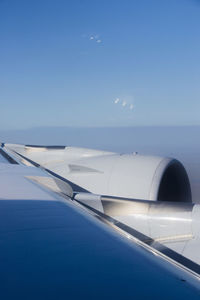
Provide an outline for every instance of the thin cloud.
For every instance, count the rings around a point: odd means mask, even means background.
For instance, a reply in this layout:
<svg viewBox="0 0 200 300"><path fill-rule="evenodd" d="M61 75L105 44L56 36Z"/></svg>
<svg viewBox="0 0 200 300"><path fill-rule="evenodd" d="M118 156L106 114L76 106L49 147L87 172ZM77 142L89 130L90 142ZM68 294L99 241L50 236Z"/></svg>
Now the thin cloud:
<svg viewBox="0 0 200 300"><path fill-rule="evenodd" d="M120 98L116 98L114 101L114 103L116 106L119 102L123 108L124 108L126 105L128 109L132 111L134 108L134 104L129 102L128 100L128 102L125 100L121 100Z"/></svg>
<svg viewBox="0 0 200 300"><path fill-rule="evenodd" d="M99 35L90 35L89 38L89 40L94 41L99 44L100 43L102 42L102 39L100 39Z"/></svg>

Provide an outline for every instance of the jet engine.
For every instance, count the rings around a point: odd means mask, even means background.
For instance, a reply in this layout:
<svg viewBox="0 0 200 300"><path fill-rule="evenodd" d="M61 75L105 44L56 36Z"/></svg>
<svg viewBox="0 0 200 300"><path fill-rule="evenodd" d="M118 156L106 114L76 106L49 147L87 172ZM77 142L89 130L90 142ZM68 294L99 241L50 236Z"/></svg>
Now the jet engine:
<svg viewBox="0 0 200 300"><path fill-rule="evenodd" d="M6 144L5 147L10 154L14 153L25 164L37 163L48 171L53 175L57 175L63 178L70 184L75 192L89 192L94 194L143 200L160 201L191 202L192 200L189 180L186 172L182 164L177 160L170 158L155 156L144 156L137 153L127 154L120 154L95 150L61 146L39 146Z"/></svg>
<svg viewBox="0 0 200 300"><path fill-rule="evenodd" d="M174 159L168 158L149 156L144 156L136 154L130 155L121 155L116 154L112 155L101 155L103 156L82 159L69 165L69 173L62 174L69 180L79 185L89 191L96 194L130 198L156 201L158 200L162 201L191 202L191 192L189 180L186 172L182 164L178 161Z"/></svg>

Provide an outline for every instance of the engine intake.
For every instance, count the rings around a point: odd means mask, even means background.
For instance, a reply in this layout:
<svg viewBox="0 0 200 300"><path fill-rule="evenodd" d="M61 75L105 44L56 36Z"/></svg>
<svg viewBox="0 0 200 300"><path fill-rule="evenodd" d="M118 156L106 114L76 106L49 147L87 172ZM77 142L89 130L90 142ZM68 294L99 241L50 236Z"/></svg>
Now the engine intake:
<svg viewBox="0 0 200 300"><path fill-rule="evenodd" d="M189 180L186 172L184 167L183 166L179 161L175 160L173 160L166 168L162 176L158 192L157 200L166 201L186 202L190 202L192 201L191 190Z"/></svg>

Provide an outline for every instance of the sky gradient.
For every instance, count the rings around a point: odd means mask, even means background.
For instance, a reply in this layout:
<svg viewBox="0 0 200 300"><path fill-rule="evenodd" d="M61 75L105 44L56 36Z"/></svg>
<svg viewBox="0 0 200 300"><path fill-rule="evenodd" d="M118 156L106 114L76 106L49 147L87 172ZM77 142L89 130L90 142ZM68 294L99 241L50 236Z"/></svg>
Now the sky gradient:
<svg viewBox="0 0 200 300"><path fill-rule="evenodd" d="M49 0L0 0L0 113L0 130L19 129L43 126L87 126L92 127L107 126L182 125L200 125L200 0L142 0L138 1L118 0L101 1L93 0L59 0L55 1Z"/></svg>

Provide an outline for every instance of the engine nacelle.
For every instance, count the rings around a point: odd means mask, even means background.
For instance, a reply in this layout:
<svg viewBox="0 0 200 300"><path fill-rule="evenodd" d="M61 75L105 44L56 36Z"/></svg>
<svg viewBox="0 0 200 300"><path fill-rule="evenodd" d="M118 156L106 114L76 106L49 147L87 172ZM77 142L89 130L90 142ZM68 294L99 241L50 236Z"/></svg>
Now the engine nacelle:
<svg viewBox="0 0 200 300"><path fill-rule="evenodd" d="M175 159L151 156L144 156L136 154L122 155L115 154L82 159L71 165L69 163L69 173L64 175L68 179L93 193L97 194L138 199L157 201L157 200L166 201L187 202L191 202L191 192L189 180L186 172L182 164Z"/></svg>
<svg viewBox="0 0 200 300"><path fill-rule="evenodd" d="M28 158L70 181L73 185L74 192L81 191L91 192L95 194L136 199L149 200L155 201L159 200L164 201L189 202L192 200L189 180L186 172L182 164L178 161L174 159L156 156L146 156L135 153L131 154L121 154L80 148L51 146L51 147L16 145L6 144L7 150Z"/></svg>

